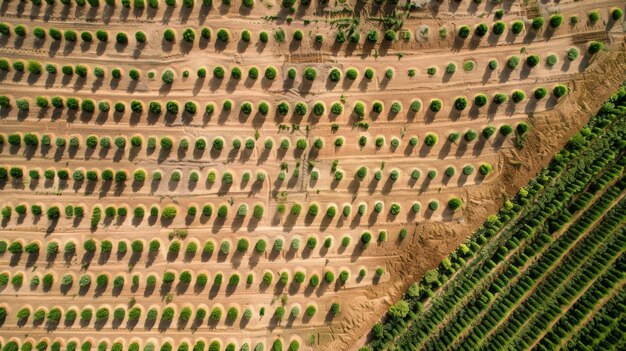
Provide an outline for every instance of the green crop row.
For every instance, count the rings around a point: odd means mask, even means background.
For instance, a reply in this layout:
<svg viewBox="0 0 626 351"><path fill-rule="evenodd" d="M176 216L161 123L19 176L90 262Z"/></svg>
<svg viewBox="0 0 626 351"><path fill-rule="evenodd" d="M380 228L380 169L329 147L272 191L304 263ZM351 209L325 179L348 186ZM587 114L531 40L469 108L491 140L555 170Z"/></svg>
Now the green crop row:
<svg viewBox="0 0 626 351"><path fill-rule="evenodd" d="M517 246L516 241L523 241L530 236L539 236L536 230L551 216L560 214L569 204L568 199L585 189L588 182L616 157L614 150L622 150L626 142L622 137L626 128L620 118L624 113L626 89L622 88L604 105L579 134L572 138L547 167L524 188L495 216L491 216L466 244L462 245L442 263L438 269L428 272L419 283L411 286L401 303L409 305L409 312L403 315L388 314L384 322L374 326L369 347L374 350L385 350L393 343L396 350L406 350L419 348L439 326L440 321L448 318L449 314L459 308L459 302L464 301L474 288L486 287L485 279L498 264L491 259L506 255L496 254L502 245ZM434 299L429 298L458 271L452 282L447 284L447 289ZM524 221L510 221L520 213L524 213ZM452 265L443 265L447 261ZM425 304L427 309L422 312Z"/></svg>

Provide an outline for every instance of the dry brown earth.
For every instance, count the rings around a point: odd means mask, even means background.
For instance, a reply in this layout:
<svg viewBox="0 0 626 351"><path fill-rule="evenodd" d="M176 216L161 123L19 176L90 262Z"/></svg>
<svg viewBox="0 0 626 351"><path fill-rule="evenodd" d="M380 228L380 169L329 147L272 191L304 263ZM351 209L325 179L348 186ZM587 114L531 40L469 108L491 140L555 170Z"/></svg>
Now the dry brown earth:
<svg viewBox="0 0 626 351"><path fill-rule="evenodd" d="M368 30L378 27L374 18L384 11L375 5L349 2L298 8L290 24L280 2L258 2L247 12L238 0L229 7L214 3L209 11L198 2L190 11L160 3L157 11L105 7L48 5L14 1L0 7L0 22L27 25L27 37L1 37L0 58L66 65L86 64L90 72L85 79L44 74L38 77L13 71L1 75L1 94L30 100L30 112L3 109L0 130L6 139L10 133L50 135L53 145L32 149L4 144L0 149L0 165L23 167L26 178L4 182L0 191L0 207L27 204L28 213L2 222L0 240L40 243L39 256L0 254L0 273L24 274L22 287L9 284L0 290L0 303L10 311L0 330L0 343L16 340L78 342L115 342L163 345L167 341L174 347L201 339L235 345L265 343L267 350L277 337L288 343L298 339L302 349L342 350L359 348L371 327L408 286L440 261L544 165L626 77L626 57L622 24L608 20L611 7L624 8L624 1L561 1L557 3L507 1L503 4L438 1L404 19L403 29L411 31L411 39L372 46L363 43ZM86 307L115 309L132 305L144 311L137 324L112 320L37 325L32 316L22 326L15 316L20 308L80 310ZM507 24L521 18L527 29L519 35L507 34L460 42L453 33L462 25L491 24L502 6ZM449 133L529 122L533 127L523 149L514 148L514 135L453 142L447 141ZM59 96L110 102L112 111L90 113L35 107L36 96ZM109 43L40 40L31 35L36 26L81 32L103 29L109 33ZM334 44L337 20L351 15L334 10L346 8L361 14L361 44ZM83 206L85 218L63 217L51 228L45 214L37 219L29 209L34 204L48 207ZM146 114L150 101L171 102L197 102L198 113L152 116ZM181 322L177 315L185 307L223 310L219 322ZM563 14L564 24L556 30L532 31L528 17L556 12ZM127 207L127 217L103 218L95 231L89 228L93 208ZM571 89L567 97L536 100L531 96L537 87L551 88L559 82ZM69 180L29 180L28 170L69 169ZM62 253L48 260L44 251L49 242L57 242L61 250L70 239L76 243L77 254L65 260ZM478 92L490 97L499 92L509 95L508 103L477 108L470 103ZM313 273L322 278L326 271L350 273L346 283L307 285ZM515 54L523 59L532 53L540 56L543 62L531 69L522 64L515 70L505 69L507 58ZM172 222L147 216L151 206L176 206L178 215ZM176 311L173 322L146 321L147 310L171 307ZM122 185L101 180L104 169L127 170L128 180ZM353 108L358 101L365 103L367 128L354 128ZM56 279L50 291L30 285L31 277L52 273ZM228 79L230 68L240 66L244 78L251 67L259 68L259 79ZM98 182L71 180L75 169L99 171ZM85 144L88 135L111 138L111 147L90 149ZM56 147L55 137L79 137L80 148ZM586 53L589 40L605 41L606 50L592 57ZM188 26L197 32L194 45L182 44L182 33ZM465 112L455 111L452 103L460 95L471 101ZM176 73L172 86L163 85L159 77L166 68ZM463 208L453 213L445 205L453 196L463 199ZM229 28L231 41L226 44L215 40L218 28ZM90 288L81 292L77 282L84 273L93 277ZM147 245L153 238L161 242L159 253L149 258ZM334 67L341 69L343 78L335 85L326 78ZM177 273L174 285L160 287L165 271ZM83 249L83 243L92 238L99 245L93 257ZM130 243L136 239L144 242L143 254L131 255ZM588 11L598 9L602 19L594 26L586 21ZM168 152L159 147L158 139L171 136L175 146ZM167 27L177 30L174 45L161 40ZM290 113L284 118L275 112L281 100L290 103ZM358 243L364 230L372 233L374 240L365 249ZM437 113L427 110L430 99L440 99L445 107ZM227 70L225 80L212 78L212 69L220 64ZM275 81L262 78L266 67L272 65L279 71ZM564 55L571 46L580 49L581 56L570 63ZM301 76L306 67L314 67L318 77L311 83ZM245 253L235 253L238 239L247 238L251 245ZM73 286L64 292L59 282L65 274L73 275ZM515 89L526 92L526 100L516 104L509 99ZM477 171L483 162L493 165L494 172L483 178ZM438 134L439 142L432 148L423 143L428 132ZM255 243L262 238L269 244L264 254L253 253ZM291 115L300 100L308 104L307 115ZM109 274L107 288L95 289L97 275ZM144 103L141 115L129 113L132 99ZM352 83L344 77L347 68L357 68L360 76ZM379 115L370 112L375 99L384 102L385 111ZM114 243L110 256L99 252L103 239ZM278 44L272 35L279 28L285 29L287 41ZM115 34L127 32L129 45L115 45ZM148 43L137 46L133 33L144 30ZM168 256L170 242L181 241L181 253ZM146 182L131 181L136 169L146 170ZM226 310L234 306L240 311L234 322L226 320ZM326 106L320 118L310 113L318 100ZM237 273L242 279L236 288L226 286L230 275ZM280 323L271 316L283 304L287 315ZM209 276L206 288L193 284L200 273ZM225 220L217 219L217 209L224 204L230 210ZM250 116L238 112L245 101L255 106ZM251 216L255 204L265 207L260 221ZM332 319L329 309L332 303L340 303L342 312ZM559 63L549 68L544 62L548 55L557 54ZM332 164L345 173L341 181L333 181ZM190 271L192 284L179 284L181 272ZM225 140L222 152L210 149L215 138ZM305 215L312 203L320 204L316 218ZM208 141L204 152L193 148L198 137ZM388 113L394 100L403 104L400 114ZM453 76L442 73L450 61L458 66ZM215 243L211 256L200 252L207 241ZM147 210L144 219L132 218L136 206ZM303 285L292 282L296 271L307 275ZM172 240L170 233L185 228L187 237ZM271 110L265 117L256 109L265 100ZM331 104L341 101L343 113L330 114ZM217 254L223 241L231 243L228 255ZM131 147L130 139L137 135L143 138L142 147ZM220 181L226 171L234 175L230 187ZM369 169L362 181L354 175L361 165ZM211 40L199 39L204 26L211 28ZM252 33L250 44L239 39L244 28ZM292 204L302 204L300 216L289 215ZM149 275L159 278L155 289L145 286ZM113 289L113 277L125 278L122 289ZM249 207L244 219L235 215L240 204ZM314 250L304 248L308 237L318 238ZM265 272L274 273L271 286L261 283ZM313 318L306 317L304 311L310 304L318 309ZM410 103L419 98L422 110L412 114ZM335 206L338 214L332 219L325 217L327 207ZM257 40L261 30L270 33L267 45ZM286 286L277 283L281 271L290 275ZM402 208L397 216L387 214L393 202ZM369 66L376 72L371 82L362 76ZM123 79L110 79L113 68L121 68ZM138 82L127 77L131 68L141 72ZM127 144L119 150L112 141L121 135ZM104 80L93 76L96 66L106 70ZM200 214L205 203L214 209L209 218ZM112 112L116 102L127 104L124 113ZM461 175L465 164L476 168L472 176ZM184 254L191 242L198 244L197 254ZM462 66L468 60L475 62L475 69L465 73ZM305 37L299 44L291 39L298 28ZM207 78L196 78L196 69L207 67ZM290 67L299 71L295 81L286 77ZM486 66L491 59L499 60L499 67L492 71ZM231 112L221 109L227 98L234 102ZM146 148L149 137L157 137L156 149ZM362 202L368 206L364 217L355 213ZM127 253L117 253L118 242L127 242ZM285 241L282 250L271 250L276 239ZM372 211L377 201L385 203L380 215ZM295 148L299 138L308 142L305 151ZM388 232L385 242L375 243L380 231ZM301 310L298 317L286 318L296 305ZM254 312L249 322L242 318L245 308ZM435 199L440 208L432 212L426 206ZM340 215L345 204L353 207L349 216ZM442 25L449 33L444 40L437 35ZM312 146L319 137L325 145L318 151ZM218 176L214 184L205 180L211 171ZM203 113L208 103L214 103L215 113ZM245 139L257 140L251 150L245 148ZM443 174L452 165L457 171L451 178ZM415 215L410 207L420 201L422 209ZM218 273L224 276L221 286L212 283ZM384 137L384 146L375 148L375 138ZM281 140L289 140L289 150L280 150ZM196 216L185 216L191 206L198 208ZM379 280L374 273L379 266L386 272ZM266 139L274 140L271 151L263 147ZM411 180L412 170L420 169L419 180ZM150 180L156 170L162 173L161 181ZM170 180L176 170L183 174L180 181ZM333 147L337 137L345 138L342 147ZM383 167L383 178L378 182L373 175ZM435 178L427 181L428 170L438 170ZM298 249L289 248L295 237L301 241ZM570 26L569 17L579 15L579 23ZM415 148L408 144L413 135L420 140ZM395 183L389 177L393 169L400 172ZM324 44L315 44L316 34L324 35ZM405 241L398 238L402 228L409 232ZM231 146L236 138L243 144L238 151ZM190 142L187 150L178 146L184 138ZM435 66L438 74L428 76L426 69ZM392 80L384 77L387 68L394 71ZM193 170L200 176L197 182L189 180ZM266 174L265 181L255 181L258 172ZM367 145L359 147L358 139L367 136ZM325 238L332 238L332 246L323 248ZM340 244L344 237L351 238L347 248ZM391 147L392 138L399 139L399 147ZM277 21L262 18L279 14ZM278 180L283 166L286 179ZM137 274L140 284L130 284ZM428 26L428 39L421 33ZM247 171L251 180L241 180Z"/></svg>

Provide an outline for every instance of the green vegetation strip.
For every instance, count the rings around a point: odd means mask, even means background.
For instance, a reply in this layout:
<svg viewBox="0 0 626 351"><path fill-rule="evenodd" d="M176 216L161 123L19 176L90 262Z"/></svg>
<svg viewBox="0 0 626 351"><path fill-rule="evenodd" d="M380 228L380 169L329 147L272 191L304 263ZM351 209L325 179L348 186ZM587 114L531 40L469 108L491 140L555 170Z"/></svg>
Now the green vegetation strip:
<svg viewBox="0 0 626 351"><path fill-rule="evenodd" d="M542 349L555 348L562 345L573 337L577 331L589 324L595 325L600 323L599 320L605 318L604 314L607 310L619 313L618 308L626 312L626 291L623 286L626 279L626 263L622 260L618 262L618 267L610 270L605 276L599 279L577 300L572 305L553 325L550 329L537 343L537 348ZM613 291L615 294L596 314L593 310L602 304L602 300ZM589 323L585 323L585 319L589 319ZM578 343L573 341L572 346ZM618 314L612 314L614 318ZM618 289L614 289L617 284ZM617 307L621 304L622 307Z"/></svg>
<svg viewBox="0 0 626 351"><path fill-rule="evenodd" d="M626 183L621 177L624 163L620 150L626 148L626 124L624 117L626 110L626 88L622 88L608 100L596 116L556 155L550 164L495 215L489 217L482 227L465 243L443 260L437 269L427 272L421 281L411 286L401 301L391 307L383 323L376 324L372 331L372 340L364 350L412 350L424 347L428 349L445 349L447 345L464 346L460 349L472 348L467 341L474 337L478 343L499 323L505 314L492 312L502 318L491 321L492 325L480 337L474 333L466 333L466 328L475 326L478 315L486 314L499 308L513 309L517 300L509 301L501 296L515 296L519 299L529 291L534 295L536 282L530 274L539 274L536 278L546 273L548 277L559 276L552 269L564 267L559 262L574 256L568 251L578 252L579 239L586 243L586 234L595 233L595 223L620 197ZM472 336L458 343L457 335ZM536 337L541 333L530 333ZM526 327L520 331L526 333Z"/></svg>
<svg viewBox="0 0 626 351"><path fill-rule="evenodd" d="M598 349L605 350L623 350L626 345L626 290L622 289L615 298L608 302L580 332L574 336L566 345L565 350L594 350ZM585 316L578 316L579 319ZM622 269L626 268L622 265Z"/></svg>
<svg viewBox="0 0 626 351"><path fill-rule="evenodd" d="M570 280L565 282L556 292L551 300L543 306L517 335L513 342L514 344L527 349L534 345L543 332L552 328L552 323L560 318L562 311L568 309L573 302L578 301L586 292L595 290L596 296L603 297L611 293L610 289L603 292L597 289L602 286L613 287L624 278L624 264L625 260L624 251L626 247L626 233L623 227L609 245L603 245L599 248L602 252L596 251L595 258L587 261L582 269ZM579 252L579 256L584 253Z"/></svg>

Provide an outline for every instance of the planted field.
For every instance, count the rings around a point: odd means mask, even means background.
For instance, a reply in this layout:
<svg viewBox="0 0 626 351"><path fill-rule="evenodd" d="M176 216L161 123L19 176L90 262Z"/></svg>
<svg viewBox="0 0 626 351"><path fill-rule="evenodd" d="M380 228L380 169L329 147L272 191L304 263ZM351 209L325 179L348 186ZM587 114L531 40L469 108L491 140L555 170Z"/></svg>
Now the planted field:
<svg viewBox="0 0 626 351"><path fill-rule="evenodd" d="M418 277L431 270L517 188L527 182L621 83L626 71L622 12L625 2L605 0L558 4L529 1L418 1L414 2L310 1L79 0L3 1L0 10L0 339L1 351L91 351L171 351L359 349L372 326ZM622 259L606 252L622 239L621 216L623 158L617 145L621 122L617 119L582 136L578 146L554 162L545 177L528 187L531 194L505 211L514 223L522 211L539 219L523 238L537 244L517 268L511 252L525 247L520 237L484 265L477 255L446 263L448 276L458 268L485 267L453 304L443 313L428 315L440 297L424 304L424 313L403 315L404 323L390 318L370 339L372 348L452 348L515 342L533 347L563 337L547 333L546 319L559 317L551 309L528 315L516 306L552 299L560 305L569 291L570 277L586 278L589 286L619 269ZM492 242L520 234L502 217L477 245L496 248ZM551 283L549 296L531 289L509 292L508 281ZM454 306L464 304L498 322L479 326L480 316L456 316ZM586 261L607 262L603 269L586 271ZM620 294L599 296L600 301L618 305ZM526 320L518 325L502 321L508 315ZM417 313L418 299L414 295L407 305ZM596 310L603 323L613 315ZM427 333L414 335L418 322ZM465 255L478 250L470 244ZM547 206L536 205L542 195Z"/></svg>
<svg viewBox="0 0 626 351"><path fill-rule="evenodd" d="M624 348L625 336L626 226L626 177L624 173L626 137L626 88L621 88L579 134L575 135L553 159L551 163L496 214L489 217L482 227L434 270L427 272L423 279L409 288L404 298L390 308L385 323L374 325L371 349L413 350L417 349L438 350L499 350L504 348L547 350L561 349L576 350L598 349L617 350Z"/></svg>

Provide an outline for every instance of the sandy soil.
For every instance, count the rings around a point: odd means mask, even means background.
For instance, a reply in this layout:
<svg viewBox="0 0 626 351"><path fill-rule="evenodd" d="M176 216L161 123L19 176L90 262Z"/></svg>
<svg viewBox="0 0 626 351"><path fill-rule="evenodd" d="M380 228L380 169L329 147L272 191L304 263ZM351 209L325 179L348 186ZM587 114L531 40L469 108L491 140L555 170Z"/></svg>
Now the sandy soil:
<svg viewBox="0 0 626 351"><path fill-rule="evenodd" d="M33 133L52 136L52 147L32 150L4 145L0 148L0 164L41 170L126 170L130 179L137 168L148 172L146 182L127 181L124 186L103 182L44 180L3 183L0 205L84 206L85 218L61 218L51 231L48 219L14 215L0 228L2 240L38 241L42 249L38 257L0 255L0 272L23 273L25 286L7 285L0 294L10 313L0 330L2 344L11 339L87 340L147 344L194 342L199 337L237 345L247 343L299 340L303 347L327 350L358 349L370 328L407 287L467 237L488 215L538 171L626 76L622 24L610 21L608 11L612 6L624 7L624 2L604 0L521 6L518 2L504 4L506 22L558 11L566 18L560 29L489 37L461 42L452 35L457 27L492 21L497 7L487 3L433 1L426 10L413 11L402 27L412 32L411 40L373 45L363 44L366 33L376 22L361 19L361 44L335 44L336 20L347 16L331 9L351 8L361 15L378 16L387 8L334 3L325 9L315 4L297 9L290 24L279 2L257 2L251 11L234 1L230 8L215 3L209 11L197 2L193 9L170 8L161 2L158 10L135 10L54 5L15 2L3 3L1 21L11 25L26 24L29 33L23 40L15 35L0 38L0 56L13 60L36 60L58 66L84 64L91 68L87 78L11 73L0 76L3 94L32 101L30 113L2 109L1 133ZM74 309L128 306L131 298L144 311L136 325L126 320L56 326L18 324L15 315L21 307ZM35 96L59 96L127 104L125 113L75 113L35 107ZM529 120L534 128L522 150L513 148L513 136L455 142L446 141L450 132L480 131L487 126L513 125ZM147 322L147 310L171 307L178 312L185 307L224 310L219 323ZM109 43L38 40L31 33L36 26L77 31L105 29L109 34ZM457 111L451 106L458 96L509 94L518 88L527 94L525 101ZM145 249L142 255L86 253L82 244L88 239L112 241L114 250L121 241L143 240ZM144 112L151 101L197 102L198 114L150 117ZM326 271L350 273L346 284L299 285L292 282L295 272L322 276ZM171 222L146 218L138 221L130 215L136 206L149 207L176 205L179 215ZM127 206L130 216L104 220L94 232L88 228L93 207ZM237 65L246 77L249 67L259 68L259 79L214 79L210 73L218 64L228 72ZM90 135L127 138L126 148L86 148L83 142ZM77 255L46 260L44 247L53 240L62 248L69 239L77 242ZM95 277L103 272L111 276L107 289L80 291L77 280L85 273ZM561 82L572 90L566 98L534 100L531 95L538 86L550 89ZM539 54L543 62L532 70L525 66L512 71L505 68L507 57ZM280 101L308 103L307 115L280 117L275 110ZM188 232L178 255L168 255L169 233L184 227ZM166 271L176 273L177 280L171 287L151 289L145 285L147 276L162 278ZM182 271L207 275L209 282L205 288L177 283ZM170 136L175 145L170 152L146 149L147 138ZM28 286L31 277L54 273L56 281L50 291ZM353 108L358 101L365 103L368 130L354 128ZM359 246L360 234L369 230L375 239L380 231L388 232L386 242ZM609 49L593 58L585 54L588 40L603 40ZM288 313L297 305L301 315L278 322L271 315L282 304ZM55 137L80 137L81 148L55 147ZM256 139L254 149L232 150L234 140ZM452 196L463 199L463 208L454 213L444 207ZM283 204L288 211L295 202L304 206L298 217L278 213ZM195 44L182 44L182 33L188 26L196 31ZM160 76L166 68L176 73L172 86L162 86ZM598 8L602 18L595 26L586 22L586 12ZM215 40L218 28L229 28L231 41L226 44ZM68 292L60 289L60 278L69 272L75 280ZM331 84L326 78L333 67L343 70L341 82ZM430 99L442 99L445 108L435 114L427 109ZM162 249L154 256L146 254L149 241L159 239ZM142 101L144 113L139 116L129 113L130 101ZM301 76L306 67L315 67L318 79L310 83ZM165 28L176 29L177 42L170 44L162 39ZM494 172L485 178L476 172L483 162L493 164ZM570 63L564 56L569 47L579 47L581 56ZM440 141L431 149L422 143L427 133L435 133ZM267 240L269 249L263 254L252 253L258 239ZM238 239L248 238L251 247L244 253L235 253ZM279 70L274 82L261 77L270 64ZM278 44L271 36L277 28L285 29L287 41ZM311 113L314 102L324 102L326 111L320 118ZM225 319L226 309L237 306L240 314L233 323ZM216 252L209 256L200 252L207 239L215 243ZM314 218L304 215L310 203L319 203L320 213ZM266 208L262 220L252 219L252 208L259 204ZM138 29L147 33L147 44L137 45L133 36ZM115 34L122 31L128 33L129 45L115 44ZM378 116L370 111L375 100L383 101L386 110ZM344 77L347 68L358 68L359 76L353 83ZM255 106L249 117L238 112L244 100ZM217 206L228 205L229 213L225 220L216 219ZM242 280L236 288L226 287L230 275L238 273ZM225 147L220 153L210 148L214 138L223 138ZM207 140L207 150L200 152L192 147L198 137ZM332 303L341 303L341 314L333 319L328 312ZM233 185L222 186L219 178L226 172L233 174ZM213 213L209 219L199 215L203 205L212 203ZM210 41L198 40L203 26L212 28ZM248 205L248 215L242 220L234 215L241 204ZM274 281L269 288L261 282L264 272L273 272ZM275 285L281 271L290 274L287 286ZM408 107L415 98L423 102L420 112L412 113ZM126 279L122 289L113 289L112 279L119 275ZM105 79L96 79L91 72L96 66L106 69ZM340 182L333 181L332 163L345 174ZM330 106L341 100L344 113L331 115ZM142 148L130 147L130 137L143 136ZM266 117L256 111L263 100L271 105ZM132 82L127 75L132 68L141 71L141 79ZM543 63L551 53L560 58L553 68ZM200 248L194 256L183 252L192 241ZM397 116L388 112L394 100L403 105ZM216 254L224 240L232 247L227 255ZM387 214L393 202L402 206L397 217ZM318 308L314 317L305 317L304 309L311 304ZM353 176L362 165L369 169L362 181ZM331 219L324 216L327 206L337 207L337 215ZM371 82L362 76L368 66L377 72ZM454 75L443 74L448 62L458 65ZM249 44L238 39L245 28L252 33ZM267 45L257 41L261 30L271 35ZM124 78L112 81L110 70L120 68ZM226 98L235 102L230 113L220 107ZM355 213L361 203L367 204L368 213L362 217ZM285 240L283 250L270 250L276 239ZM371 211L379 200L386 205L380 215ZM196 70L205 66L208 78L196 79ZM309 237L318 239L314 250L304 248ZM469 59L476 64L472 71L464 72L462 66ZM301 137L308 141L305 151L294 148ZM305 36L299 43L291 40L296 28ZM213 115L202 114L207 103L216 105ZM221 287L211 284L218 273L225 277ZM460 169L471 164L475 172L465 177ZM188 207L197 206L198 216L185 216ZM211 171L218 175L215 184L204 181ZM241 317L247 307L254 312L249 322ZM289 151L279 150L282 139L290 140ZM426 210L431 200L439 201L439 210ZM286 78L291 67L298 69L296 80ZM402 227L410 233L403 242L397 238ZM415 215L410 207L418 200L423 208ZM491 72L486 63L498 59L499 67ZM444 40L436 34L443 25L449 33ZM270 152L262 146L269 137L275 145ZM319 137L325 144L319 151L311 146ZM154 171L162 172L162 181L149 180ZM177 147L184 138L190 141L188 151ZM448 166L456 167L455 176L443 176ZM348 203L353 209L347 218L340 213ZM429 181L425 174L433 168L439 175ZM384 164L383 177L379 182L373 176ZM295 237L302 241L299 249L289 248ZM343 147L333 147L336 137L344 137ZM409 177L415 168L421 171L417 182ZM170 180L175 170L183 173L180 181ZM130 286L134 275L141 277L139 287ZM572 14L581 18L575 26L568 23ZM375 148L375 138L384 137L384 146ZM367 146L358 147L359 137L367 136ZM394 182L388 176L397 169L401 176ZM192 170L199 174L199 182L189 181ZM255 181L258 171L267 174L265 181ZM436 66L438 73L430 77L425 69ZM315 43L316 34L324 34L324 44ZM414 135L420 140L415 148L408 143ZM386 271L380 279L374 273L379 266ZM393 79L384 78L386 69L393 69ZM340 244L345 236L352 238L346 248ZM333 238L330 249L322 245L326 238ZM253 284L244 283L248 273L254 276ZM390 147L393 137L401 142L397 148ZM285 165L285 181L277 178ZM277 21L262 19L279 13ZM247 171L252 179L241 181ZM299 163L299 176L292 176Z"/></svg>

